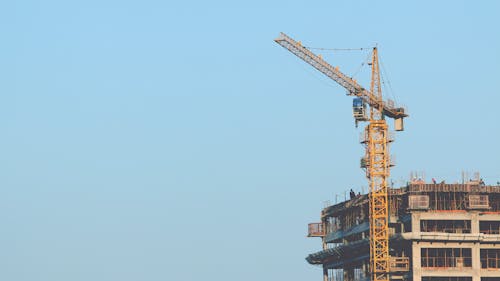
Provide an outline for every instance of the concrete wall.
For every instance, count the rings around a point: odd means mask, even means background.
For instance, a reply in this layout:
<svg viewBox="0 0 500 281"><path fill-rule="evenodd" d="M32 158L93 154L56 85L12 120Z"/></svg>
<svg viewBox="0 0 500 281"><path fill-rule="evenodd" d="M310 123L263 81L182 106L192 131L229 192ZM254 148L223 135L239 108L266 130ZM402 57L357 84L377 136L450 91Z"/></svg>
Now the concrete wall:
<svg viewBox="0 0 500 281"><path fill-rule="evenodd" d="M481 269L480 249L495 248L500 250L500 235L488 235L488 241L496 241L486 243L478 238L484 236L479 233L479 221L486 220L496 220L500 221L500 214L482 214L477 211L471 211L469 212L412 212L412 233L416 234L420 233L420 220L471 220L471 234L465 234L468 238L463 241L457 241L455 236L453 240L447 241L443 241L443 236L441 236L434 241L430 237L425 241L414 239L412 242L412 261L413 281L421 281L421 276L461 277L459 276L472 277L472 281L481 281L481 277L498 277L500 281L500 269ZM472 267L468 268L421 268L421 248L471 248L472 254ZM472 237L478 237L477 239Z"/></svg>

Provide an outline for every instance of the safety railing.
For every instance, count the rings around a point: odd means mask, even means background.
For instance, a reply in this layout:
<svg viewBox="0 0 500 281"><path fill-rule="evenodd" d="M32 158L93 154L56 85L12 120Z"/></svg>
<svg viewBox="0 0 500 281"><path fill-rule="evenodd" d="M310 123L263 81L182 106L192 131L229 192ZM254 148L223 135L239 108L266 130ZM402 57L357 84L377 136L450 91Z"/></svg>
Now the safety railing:
<svg viewBox="0 0 500 281"><path fill-rule="evenodd" d="M366 131L364 131L360 133L359 138L359 142L363 144L366 143L368 143L369 139L368 134ZM394 142L395 138L395 133L391 131L389 131L386 139L388 143L393 142Z"/></svg>
<svg viewBox="0 0 500 281"><path fill-rule="evenodd" d="M360 168L364 169L370 167L370 163L371 165L370 159L365 156L364 156L360 158ZM390 155L386 166L391 167L395 166L396 162L395 157L394 155Z"/></svg>
<svg viewBox="0 0 500 281"><path fill-rule="evenodd" d="M486 230L480 230L480 233L491 235L496 235L500 234L500 230L496 229L490 229Z"/></svg>
<svg viewBox="0 0 500 281"><path fill-rule="evenodd" d="M479 227L480 233L493 235L498 234L500 234L500 221L480 221L479 223Z"/></svg>
<svg viewBox="0 0 500 281"><path fill-rule="evenodd" d="M443 182L435 184L426 183L424 181L420 182L412 182L409 186L409 191L412 192L463 192L468 193L472 192L485 193L500 193L500 186L487 186L469 183L465 184L447 184Z"/></svg>
<svg viewBox="0 0 500 281"><path fill-rule="evenodd" d="M405 272L409 271L409 258L407 257L391 257L390 260L390 271L393 272Z"/></svg>
<svg viewBox="0 0 500 281"><path fill-rule="evenodd" d="M488 195L469 195L469 209L485 209L489 208L489 199Z"/></svg>
<svg viewBox="0 0 500 281"><path fill-rule="evenodd" d="M416 210L420 209L424 209L424 210L429 208L429 196L427 195L410 195L409 198L409 209L416 209Z"/></svg>
<svg viewBox="0 0 500 281"><path fill-rule="evenodd" d="M481 268L488 269L500 269L500 258L481 258Z"/></svg>
<svg viewBox="0 0 500 281"><path fill-rule="evenodd" d="M321 223L309 223L308 226L308 237L323 237L325 236L325 232L324 225Z"/></svg>
<svg viewBox="0 0 500 281"><path fill-rule="evenodd" d="M461 268L472 267L472 258L470 257L422 257L421 260L421 267L424 268Z"/></svg>

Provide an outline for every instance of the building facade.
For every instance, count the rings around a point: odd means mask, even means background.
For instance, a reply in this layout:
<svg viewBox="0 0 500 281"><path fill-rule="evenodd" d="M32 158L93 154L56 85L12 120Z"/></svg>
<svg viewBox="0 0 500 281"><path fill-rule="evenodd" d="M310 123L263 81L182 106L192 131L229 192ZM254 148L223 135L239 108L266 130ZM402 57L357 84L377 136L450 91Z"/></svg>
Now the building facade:
<svg viewBox="0 0 500 281"><path fill-rule="evenodd" d="M472 181L463 184L427 183L415 181L402 188L390 189L390 214L389 218L391 267L390 280L427 281L500 281L500 186L488 186L478 181ZM321 222L309 224L308 237L321 237L323 250L309 255L306 259L310 264L323 266L323 281L368 281L370 276L369 259L369 195L354 195L350 200L324 208L321 213Z"/></svg>

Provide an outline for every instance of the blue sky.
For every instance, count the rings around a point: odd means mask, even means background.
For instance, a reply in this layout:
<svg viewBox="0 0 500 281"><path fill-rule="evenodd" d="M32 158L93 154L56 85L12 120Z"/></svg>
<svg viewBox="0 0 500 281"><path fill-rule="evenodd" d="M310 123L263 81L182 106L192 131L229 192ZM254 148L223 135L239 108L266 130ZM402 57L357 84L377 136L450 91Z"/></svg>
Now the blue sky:
<svg viewBox="0 0 500 281"><path fill-rule="evenodd" d="M461 171L480 171L488 184L500 180L498 140L500 136L499 90L496 83L500 74L499 4L494 1L420 1L412 3L389 1L377 4L367 1L256 1L241 3L233 1L12 1L0 4L0 29L2 36L0 59L0 156L0 279L13 281L112 280L312 280L321 278L321 270L305 263L304 256L320 248L319 240L305 238L307 223L317 221L323 201L343 198L346 189L361 190L367 183L358 165L364 149L357 143L360 130L353 127L351 100L342 89L272 41L282 31L310 46L332 48L373 46L376 42L396 99L410 109L405 131L397 134L392 150L398 164L392 171L394 183L406 182L411 171L424 171L428 178L459 180ZM351 75L367 53L326 53L323 57Z"/></svg>

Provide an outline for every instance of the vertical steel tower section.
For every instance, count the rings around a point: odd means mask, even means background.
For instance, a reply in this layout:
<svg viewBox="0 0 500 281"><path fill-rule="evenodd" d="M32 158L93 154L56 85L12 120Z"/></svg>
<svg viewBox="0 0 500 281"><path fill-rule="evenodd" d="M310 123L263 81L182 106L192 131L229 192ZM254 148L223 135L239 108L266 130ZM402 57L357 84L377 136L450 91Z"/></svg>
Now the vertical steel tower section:
<svg viewBox="0 0 500 281"><path fill-rule="evenodd" d="M370 262L372 278L373 281L389 281L389 247L388 243L389 239L388 222L388 179L390 175L390 155L388 149L388 127L380 108L371 105L369 125L365 128L367 137L366 148L366 169L370 187L369 197L370 215ZM373 51L372 62L371 93L383 104L382 99L378 58L378 51L375 47Z"/></svg>
<svg viewBox="0 0 500 281"><path fill-rule="evenodd" d="M388 199L387 180L389 176L389 156L387 148L388 144L388 128L385 120L371 120L369 125L365 128L368 138L366 145L367 167L367 176L369 180L370 188L369 198L370 216L370 262L373 281L384 281L389 280L389 249L388 240L389 236L388 231Z"/></svg>

